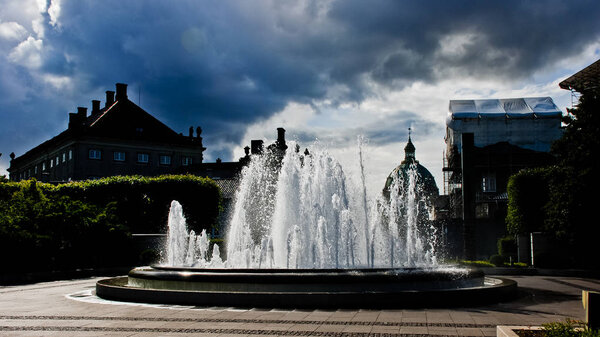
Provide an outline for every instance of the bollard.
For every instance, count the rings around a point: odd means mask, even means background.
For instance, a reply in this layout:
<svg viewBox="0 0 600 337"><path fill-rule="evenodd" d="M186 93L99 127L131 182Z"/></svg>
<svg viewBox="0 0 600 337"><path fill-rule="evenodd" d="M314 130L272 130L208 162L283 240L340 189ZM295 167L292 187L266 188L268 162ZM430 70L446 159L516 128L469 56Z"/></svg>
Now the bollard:
<svg viewBox="0 0 600 337"><path fill-rule="evenodd" d="M600 329L600 292L590 291L586 290L582 290L582 301L585 312L585 321L590 329Z"/></svg>

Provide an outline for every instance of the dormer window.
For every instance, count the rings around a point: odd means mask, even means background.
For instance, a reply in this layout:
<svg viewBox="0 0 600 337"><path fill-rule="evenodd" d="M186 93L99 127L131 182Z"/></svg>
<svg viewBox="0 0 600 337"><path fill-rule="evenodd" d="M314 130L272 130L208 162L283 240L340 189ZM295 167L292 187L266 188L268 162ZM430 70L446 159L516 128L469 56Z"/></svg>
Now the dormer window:
<svg viewBox="0 0 600 337"><path fill-rule="evenodd" d="M136 135L140 136L140 134L141 136L144 130L142 127L137 127L136 130Z"/></svg>

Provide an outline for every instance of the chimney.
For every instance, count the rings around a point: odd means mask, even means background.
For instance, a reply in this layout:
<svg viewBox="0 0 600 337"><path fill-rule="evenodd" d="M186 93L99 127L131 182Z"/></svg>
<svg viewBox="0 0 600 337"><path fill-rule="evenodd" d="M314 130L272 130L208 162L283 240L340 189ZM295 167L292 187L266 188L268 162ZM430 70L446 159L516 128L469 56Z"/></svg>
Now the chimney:
<svg viewBox="0 0 600 337"><path fill-rule="evenodd" d="M68 129L77 129L81 127L83 123L83 121L85 117L82 116L78 113L69 113L69 118Z"/></svg>
<svg viewBox="0 0 600 337"><path fill-rule="evenodd" d="M287 147L285 139L285 129L280 127L281 128L277 128L278 133L278 137L276 142L278 150L284 151L288 148Z"/></svg>
<svg viewBox="0 0 600 337"><path fill-rule="evenodd" d="M100 101L98 100L92 100L92 109L91 114L94 115L98 114L100 110Z"/></svg>
<svg viewBox="0 0 600 337"><path fill-rule="evenodd" d="M263 152L263 140L251 140L251 153L254 154L262 154Z"/></svg>
<svg viewBox="0 0 600 337"><path fill-rule="evenodd" d="M82 120L87 117L87 108L85 107L78 107L77 110L77 114Z"/></svg>
<svg viewBox="0 0 600 337"><path fill-rule="evenodd" d="M107 108L111 106L114 102L115 91L106 91L106 102L105 107Z"/></svg>
<svg viewBox="0 0 600 337"><path fill-rule="evenodd" d="M277 128L278 136L278 137L277 141L285 144L285 129L280 127L281 128Z"/></svg>
<svg viewBox="0 0 600 337"><path fill-rule="evenodd" d="M117 83L116 86L116 100L118 101L127 99L127 84L119 83Z"/></svg>

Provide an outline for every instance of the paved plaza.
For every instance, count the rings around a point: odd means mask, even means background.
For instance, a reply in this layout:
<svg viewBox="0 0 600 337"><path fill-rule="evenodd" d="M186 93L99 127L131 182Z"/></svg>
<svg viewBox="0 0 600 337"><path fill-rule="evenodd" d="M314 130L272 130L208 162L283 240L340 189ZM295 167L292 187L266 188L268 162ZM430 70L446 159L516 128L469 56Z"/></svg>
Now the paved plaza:
<svg viewBox="0 0 600 337"><path fill-rule="evenodd" d="M520 296L513 301L492 305L473 307L457 307L449 309L371 310L300 310L217 308L148 305L105 301L94 296L95 283L99 278L60 281L18 286L0 287L0 336L7 336L243 336L257 335L288 336L496 336L496 325L539 325L546 322L559 321L566 318L583 319L584 313L581 302L581 290L600 290L600 280L574 277L534 276L509 276L519 284Z"/></svg>

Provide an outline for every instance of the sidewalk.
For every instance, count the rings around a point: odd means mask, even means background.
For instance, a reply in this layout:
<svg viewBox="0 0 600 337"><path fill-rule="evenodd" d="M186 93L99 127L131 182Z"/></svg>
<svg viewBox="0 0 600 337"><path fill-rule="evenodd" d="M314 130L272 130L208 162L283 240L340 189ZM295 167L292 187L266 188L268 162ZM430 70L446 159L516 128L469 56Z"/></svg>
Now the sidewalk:
<svg viewBox="0 0 600 337"><path fill-rule="evenodd" d="M600 280L574 277L536 276L506 276L520 283L520 297L514 301L487 306L466 308L402 310L341 310L333 311L311 310L271 310L144 305L104 301L94 296L93 292L97 278L50 282L20 286L0 287L0 335L17 336L184 336L188 335L213 336L241 336L258 335L285 336L421 336L425 335L446 336L496 336L496 325L535 325L567 318L582 319L584 314L581 302L581 290L586 289L600 290Z"/></svg>

